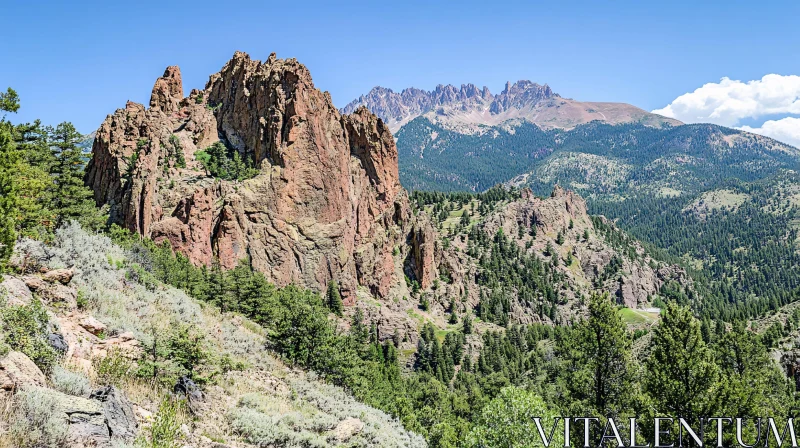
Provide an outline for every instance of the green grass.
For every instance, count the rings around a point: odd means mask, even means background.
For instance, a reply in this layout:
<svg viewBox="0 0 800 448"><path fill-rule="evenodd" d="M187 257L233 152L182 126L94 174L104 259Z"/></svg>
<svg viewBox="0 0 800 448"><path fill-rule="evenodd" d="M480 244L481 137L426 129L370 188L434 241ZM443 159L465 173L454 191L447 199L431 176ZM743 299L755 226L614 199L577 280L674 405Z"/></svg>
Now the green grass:
<svg viewBox="0 0 800 448"><path fill-rule="evenodd" d="M657 313L647 312L642 310L638 310L625 307L618 309L624 321L627 324L645 324L653 322L657 319L658 315Z"/></svg>

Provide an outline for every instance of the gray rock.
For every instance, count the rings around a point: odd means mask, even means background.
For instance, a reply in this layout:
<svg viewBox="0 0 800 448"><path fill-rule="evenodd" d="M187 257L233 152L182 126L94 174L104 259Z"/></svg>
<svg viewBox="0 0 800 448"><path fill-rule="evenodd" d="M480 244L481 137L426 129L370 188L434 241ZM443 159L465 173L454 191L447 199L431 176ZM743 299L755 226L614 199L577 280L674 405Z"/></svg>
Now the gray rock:
<svg viewBox="0 0 800 448"><path fill-rule="evenodd" d="M195 382L189 378L183 375L174 386L173 391L175 394L184 395L190 402L195 401L202 401L204 397L202 392Z"/></svg>
<svg viewBox="0 0 800 448"><path fill-rule="evenodd" d="M91 393L90 398L101 402L104 411L106 424L112 438L129 441L134 439L137 433L138 425L132 404L122 392L113 386L107 386L96 390Z"/></svg>
<svg viewBox="0 0 800 448"><path fill-rule="evenodd" d="M62 334L58 333L50 333L48 336L48 342L51 347L58 352L62 354L66 353L69 347Z"/></svg>
<svg viewBox="0 0 800 448"><path fill-rule="evenodd" d="M110 446L110 433L106 421L102 404L98 401L64 394L50 389L39 388L46 394L54 398L56 403L55 411L63 415L68 424L68 432L69 446L87 446L106 447Z"/></svg>

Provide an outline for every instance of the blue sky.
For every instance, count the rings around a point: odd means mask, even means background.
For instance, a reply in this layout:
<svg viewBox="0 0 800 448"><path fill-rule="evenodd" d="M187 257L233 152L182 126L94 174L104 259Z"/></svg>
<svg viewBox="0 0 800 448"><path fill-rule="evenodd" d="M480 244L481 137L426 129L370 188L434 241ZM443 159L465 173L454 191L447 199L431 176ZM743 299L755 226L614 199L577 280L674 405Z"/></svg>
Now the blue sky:
<svg viewBox="0 0 800 448"><path fill-rule="evenodd" d="M660 2L469 2L312 2L177 2L82 2L78 5L60 1L41 2L9 0L2 5L4 20L0 35L4 50L0 56L0 88L13 87L21 96L22 108L12 121L29 121L40 117L47 125L69 120L86 134L99 126L104 117L130 100L146 103L154 81L168 65L180 65L186 90L203 87L209 75L219 70L237 49L259 60L276 51L279 57L295 57L309 67L317 87L329 91L339 107L378 84L398 90L410 86L430 89L440 83L474 83L500 92L506 80L526 79L551 85L557 93L580 100L627 102L649 110L664 108L680 96L726 77L746 84L767 74L800 75L800 2L682 1ZM785 107L742 116L724 124L757 128L767 121L798 115ZM691 96L671 109L678 118L712 112L693 110L698 98Z"/></svg>

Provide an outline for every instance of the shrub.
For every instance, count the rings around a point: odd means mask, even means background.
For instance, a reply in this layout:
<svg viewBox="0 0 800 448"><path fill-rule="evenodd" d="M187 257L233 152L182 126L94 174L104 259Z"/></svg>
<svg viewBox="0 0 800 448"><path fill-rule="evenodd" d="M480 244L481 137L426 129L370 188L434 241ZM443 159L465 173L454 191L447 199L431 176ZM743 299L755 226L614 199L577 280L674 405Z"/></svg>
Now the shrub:
<svg viewBox="0 0 800 448"><path fill-rule="evenodd" d="M223 143L218 141L204 150L195 153L196 158L207 172L211 176L225 180L244 180L254 177L258 174L258 170L253 167L251 160L243 160L240 153L236 150L231 150L225 147Z"/></svg>
<svg viewBox="0 0 800 448"><path fill-rule="evenodd" d="M87 377L81 373L71 371L57 364L53 369L51 377L51 380L55 389L68 395L81 396L86 396L90 393L91 389L90 383Z"/></svg>
<svg viewBox="0 0 800 448"><path fill-rule="evenodd" d="M133 363L128 359L117 349L111 349L105 357L97 357L92 360L93 367L96 375L96 383L103 385L111 385L120 386L131 374L133 370Z"/></svg>
<svg viewBox="0 0 800 448"><path fill-rule="evenodd" d="M424 296L423 296L420 301L420 308L424 311L428 311L430 307L430 303L428 298Z"/></svg>
<svg viewBox="0 0 800 448"><path fill-rule="evenodd" d="M169 138L169 142L171 146L171 150L175 159L176 166L180 168L186 168L186 163L184 155L182 146L178 138L175 134L171 134Z"/></svg>
<svg viewBox="0 0 800 448"><path fill-rule="evenodd" d="M197 369L206 363L210 356L205 335L192 325L179 324L171 336L168 341L168 347L170 359L185 370L189 377L195 381L201 383L205 382L205 379L198 374Z"/></svg>
<svg viewBox="0 0 800 448"><path fill-rule="evenodd" d="M57 358L57 354L47 341L49 319L46 311L38 300L33 300L30 305L11 306L0 311L5 337L4 342L13 350L20 351L31 359L43 372L49 372Z"/></svg>
<svg viewBox="0 0 800 448"><path fill-rule="evenodd" d="M159 404L159 408L147 432L149 436L147 439L141 439L137 445L143 446L149 448L175 448L179 446L180 427L182 423L183 405L181 401L175 399L167 398Z"/></svg>
<svg viewBox="0 0 800 448"><path fill-rule="evenodd" d="M14 399L14 409L9 432L16 448L58 448L66 445L68 429L67 422L63 415L58 414L58 401L47 389L35 387L21 389Z"/></svg>
<svg viewBox="0 0 800 448"><path fill-rule="evenodd" d="M312 292L300 289L290 285L277 293L275 299L278 305L273 308L272 315L273 327L270 336L274 348L281 353L292 363L298 365L308 366L333 333L326 311L319 296Z"/></svg>

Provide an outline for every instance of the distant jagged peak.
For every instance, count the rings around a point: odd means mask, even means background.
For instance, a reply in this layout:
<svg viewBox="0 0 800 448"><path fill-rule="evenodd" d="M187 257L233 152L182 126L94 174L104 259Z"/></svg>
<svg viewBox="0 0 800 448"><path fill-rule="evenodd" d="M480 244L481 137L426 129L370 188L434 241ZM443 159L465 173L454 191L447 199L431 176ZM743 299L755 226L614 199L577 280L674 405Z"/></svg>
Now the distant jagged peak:
<svg viewBox="0 0 800 448"><path fill-rule="evenodd" d="M633 122L640 122L650 126L681 125L679 121L652 114L629 104L616 103L581 102L556 94L548 84L539 84L526 79L514 82L508 81L500 93L492 94L488 87L480 87L470 83L457 86L450 84L439 84L430 91L411 87L397 92L389 88L377 86L342 108L341 112L347 114L352 113L360 106L365 106L384 121L394 134L404 125L419 116L424 116L454 131L471 133L482 127L499 125L509 120L522 119L544 128L555 128L570 129L576 126L594 121L615 124Z"/></svg>
<svg viewBox="0 0 800 448"><path fill-rule="evenodd" d="M361 96L341 109L341 113L352 113L360 106L365 106L385 121L393 132L412 119L430 112L448 112L448 115L459 114L499 114L511 109L522 109L532 107L541 101L559 97L547 84L542 85L526 80L520 80L513 83L507 82L503 91L495 96L486 86L480 87L471 83L456 86L452 84L439 84L430 91L412 87L397 92L389 88L378 86L374 87L365 95Z"/></svg>

